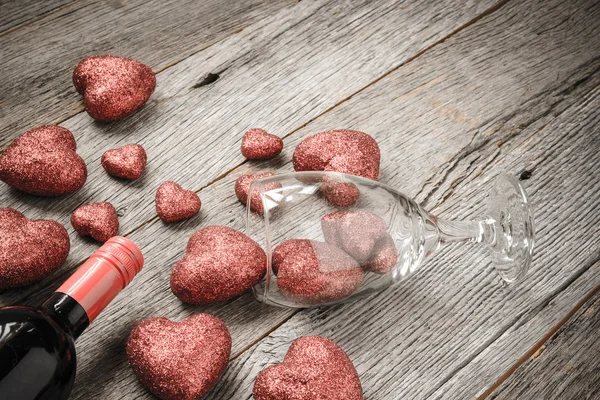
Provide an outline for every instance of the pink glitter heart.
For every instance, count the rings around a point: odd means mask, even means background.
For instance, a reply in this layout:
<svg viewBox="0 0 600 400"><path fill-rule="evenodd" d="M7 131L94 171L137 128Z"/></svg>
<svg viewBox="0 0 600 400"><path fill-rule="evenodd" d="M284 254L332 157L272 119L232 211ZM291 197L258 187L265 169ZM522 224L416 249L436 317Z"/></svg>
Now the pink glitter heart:
<svg viewBox="0 0 600 400"><path fill-rule="evenodd" d="M380 151L376 141L366 133L349 130L333 130L315 134L304 139L296 148L293 157L293 163L296 171L331 171L360 176L374 180L378 179L380 164ZM350 182L337 182L333 179L324 179L322 190L325 197L330 203L339 207L346 207L355 203L360 195L358 188Z"/></svg>
<svg viewBox="0 0 600 400"><path fill-rule="evenodd" d="M151 68L137 61L125 58L107 55L89 57L79 62L73 73L73 82L78 92L84 95L84 102L86 110L91 117L99 121L109 122L123 118L131 114L144 105L155 90L156 82L155 75Z"/></svg>
<svg viewBox="0 0 600 400"><path fill-rule="evenodd" d="M7 288L23 286L40 280L56 271L66 260L70 249L70 242L68 234L65 228L57 222L52 220L29 220L23 214L12 208L0 208L0 288Z"/></svg>
<svg viewBox="0 0 600 400"><path fill-rule="evenodd" d="M218 301L223 301L239 296L259 282L266 270L267 259L265 253L257 243L242 233L234 229L222 226L209 226L198 231L192 235L188 242L185 255L174 267L171 273L170 285L174 294L183 301L194 304L207 304Z"/></svg>
<svg viewBox="0 0 600 400"><path fill-rule="evenodd" d="M343 350L334 342L326 338L318 336L305 336L294 341L290 347L284 359L281 363L269 367L259 373L255 381L253 392L254 400L277 400L281 399L292 400L363 400L363 395L360 380L357 372L352 362Z"/></svg>
<svg viewBox="0 0 600 400"><path fill-rule="evenodd" d="M355 212L340 212L328 214L322 217L321 222L322 231L326 242L331 244L345 251L361 264L365 270L380 273L385 273L391 270L397 263L397 251L393 240L387 231L386 223L382 218L368 211L357 211Z"/></svg>
<svg viewBox="0 0 600 400"><path fill-rule="evenodd" d="M111 175L121 178L132 180L139 178L145 169L147 161L147 156L143 147L138 144L128 144L123 147L106 151L101 158L101 166Z"/></svg>
<svg viewBox="0 0 600 400"><path fill-rule="evenodd" d="M216 383L228 364L232 343L230 334L224 323L216 317L206 314L196 314L180 322L173 322L165 318L152 318L142 321L131 333L127 342L127 353L131 368L145 386L158 397L164 400L196 400L205 395Z"/></svg>
<svg viewBox="0 0 600 400"><path fill-rule="evenodd" d="M317 304L331 302L343 299L349 296L360 286L364 277L363 271L358 263L348 254L334 246L323 242L301 239L286 240L275 248L272 255L273 263L272 267L277 276L277 285L280 291L289 299L306 304Z"/></svg>
<svg viewBox="0 0 600 400"><path fill-rule="evenodd" d="M180 185L171 181L167 181L160 185L156 193L155 201L157 214L164 221L168 223L180 221L191 217L197 214L201 207L201 203L200 199L196 193L192 191L183 189Z"/></svg>
<svg viewBox="0 0 600 400"><path fill-rule="evenodd" d="M376 141L366 133L349 130L333 130L315 134L304 139L294 151L293 160L295 171L335 171L348 174L362 176L376 181L379 175L380 151Z"/></svg>
<svg viewBox="0 0 600 400"><path fill-rule="evenodd" d="M283 148L283 140L277 136L267 133L265 130L254 128L247 131L243 137L241 147L241 152L244 157L251 160L266 159L272 158L280 154Z"/></svg>
<svg viewBox="0 0 600 400"><path fill-rule="evenodd" d="M247 203L248 193L251 183L255 180L276 175L272 172L266 172L255 175L242 175L236 180L235 187L235 193L239 201L246 205ZM251 202L250 206L252 211L256 212L262 215L264 211L263 205L259 191L255 189L251 195ZM265 191L281 188L281 184L277 182L272 182L264 186Z"/></svg>
<svg viewBox="0 0 600 400"><path fill-rule="evenodd" d="M90 236L100 242L105 242L112 237L117 235L119 227L118 215L116 210L112 204L107 202L101 202L97 203L93 203L81 206L74 211L71 217L71 224L78 233L84 236Z"/></svg>
<svg viewBox="0 0 600 400"><path fill-rule="evenodd" d="M87 169L84 161L76 152L76 144L72 133L67 129L57 126L42 126L28 131L13 141L0 156L0 179L15 188L27 193L44 196L58 196L74 192L83 186L87 178Z"/></svg>

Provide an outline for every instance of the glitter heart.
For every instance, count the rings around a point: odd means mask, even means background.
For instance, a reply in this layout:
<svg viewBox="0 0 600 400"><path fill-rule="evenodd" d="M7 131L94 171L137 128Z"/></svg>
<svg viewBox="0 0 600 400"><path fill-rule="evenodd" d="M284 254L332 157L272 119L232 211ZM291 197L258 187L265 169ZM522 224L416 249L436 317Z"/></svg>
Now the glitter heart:
<svg viewBox="0 0 600 400"><path fill-rule="evenodd" d="M359 264L348 254L334 246L323 242L301 239L286 240L275 248L272 255L273 263L272 267L277 276L277 286L284 295L291 300L306 304L318 304L336 301L347 297L353 293L361 283L364 277L364 273Z"/></svg>
<svg viewBox="0 0 600 400"><path fill-rule="evenodd" d="M167 181L160 185L156 193L155 201L157 214L164 221L168 223L180 221L191 217L197 214L201 207L201 203L200 199L196 193L192 191L183 189L179 184L171 181Z"/></svg>
<svg viewBox="0 0 600 400"><path fill-rule="evenodd" d="M397 251L393 240L389 234L384 220L375 214L368 211L357 211L355 212L338 212L325 215L321 220L322 231L326 242L331 244L345 251L355 259L367 270L378 273L387 273L397 264Z"/></svg>
<svg viewBox="0 0 600 400"><path fill-rule="evenodd" d="M270 177L275 175L272 171L255 175L242 175L236 180L235 187L235 193L240 202L246 205L247 201L249 188L252 181L263 178ZM256 188L251 195L251 202L250 206L251 210L262 215L264 212L263 205L259 191ZM281 188L281 184L278 182L273 182L265 185L264 187L265 191Z"/></svg>
<svg viewBox="0 0 600 400"><path fill-rule="evenodd" d="M0 208L0 288L7 288L23 286L40 280L56 271L66 260L70 249L70 242L68 234L65 228L57 222L52 220L29 220L23 214L12 208Z"/></svg>
<svg viewBox="0 0 600 400"><path fill-rule="evenodd" d="M273 365L260 372L255 381L253 392L254 400L273 400L277 399L300 400L363 400L363 395L360 380L357 372L352 362L343 350L334 342L326 338L318 336L305 336L294 341L290 347L282 363Z"/></svg>
<svg viewBox="0 0 600 400"><path fill-rule="evenodd" d="M295 149L293 157L293 164L296 171L335 171L348 174L361 176L376 181L379 175L380 151L376 141L366 133L349 130L333 130L315 134L304 139Z"/></svg>
<svg viewBox="0 0 600 400"><path fill-rule="evenodd" d="M254 128L246 132L243 137L241 147L241 152L244 157L251 160L266 159L274 157L281 153L283 147L283 143L282 139L275 135L269 134L265 130Z"/></svg>
<svg viewBox="0 0 600 400"><path fill-rule="evenodd" d="M90 236L100 242L105 242L112 237L117 235L119 226L117 211L111 203L105 202L86 204L78 208L74 211L71 217L71 224L78 233L84 236Z"/></svg>
<svg viewBox="0 0 600 400"><path fill-rule="evenodd" d="M315 134L304 139L295 149L293 157L293 164L296 171L331 171L360 176L374 180L378 180L380 164L380 151L376 141L366 133L349 130L333 130ZM346 207L355 203L359 196L359 191L351 182L338 183L331 179L323 181L322 190L324 195L331 204L341 207Z"/></svg>
<svg viewBox="0 0 600 400"><path fill-rule="evenodd" d="M128 339L126 348L131 368L145 386L158 397L164 400L196 400L205 395L216 383L228 364L231 350L231 337L225 324L216 317L206 314L196 314L180 322L173 322L165 318L152 318L142 321L131 333Z"/></svg>
<svg viewBox="0 0 600 400"><path fill-rule="evenodd" d="M132 180L139 178L145 169L147 161L147 156L143 147L138 144L128 144L123 147L106 151L101 158L101 166L111 175L121 178Z"/></svg>
<svg viewBox="0 0 600 400"><path fill-rule="evenodd" d="M41 126L26 132L13 141L0 156L0 179L9 185L24 192L44 196L58 196L71 193L82 187L87 178L87 169L84 161L76 152L76 144L72 133L67 129L57 126Z"/></svg>
<svg viewBox="0 0 600 400"><path fill-rule="evenodd" d="M79 62L73 73L73 82L77 91L84 96L84 105L89 115L96 120L107 122L118 120L131 114L144 105L154 91L156 84L155 75L151 68L137 61L125 58L107 55L89 57Z"/></svg>
<svg viewBox="0 0 600 400"><path fill-rule="evenodd" d="M267 257L265 253L257 243L242 233L232 228L221 226L209 226L194 233L188 241L185 255L173 268L171 273L170 284L173 293L183 301L194 304L204 304L231 299L242 294L259 282L266 272Z"/></svg>

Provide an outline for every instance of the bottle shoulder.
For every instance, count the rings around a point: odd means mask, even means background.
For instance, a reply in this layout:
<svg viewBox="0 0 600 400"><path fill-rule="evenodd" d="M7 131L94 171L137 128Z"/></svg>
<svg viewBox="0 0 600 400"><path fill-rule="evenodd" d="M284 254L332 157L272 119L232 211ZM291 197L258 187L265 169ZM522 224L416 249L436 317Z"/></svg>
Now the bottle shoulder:
<svg viewBox="0 0 600 400"><path fill-rule="evenodd" d="M47 315L37 308L22 306L11 306L0 309L0 324L3 328L0 338L0 346L8 340L12 340L16 337L27 337L28 340L44 347L74 348L73 340L69 334Z"/></svg>

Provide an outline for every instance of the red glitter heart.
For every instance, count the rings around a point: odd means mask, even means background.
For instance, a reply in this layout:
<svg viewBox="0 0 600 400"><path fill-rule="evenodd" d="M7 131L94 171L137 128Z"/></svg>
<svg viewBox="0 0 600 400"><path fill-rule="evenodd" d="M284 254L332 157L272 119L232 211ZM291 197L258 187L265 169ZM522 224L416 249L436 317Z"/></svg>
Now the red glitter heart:
<svg viewBox="0 0 600 400"><path fill-rule="evenodd" d="M362 265L364 270L380 274L385 274L391 271L396 265L398 261L398 252L393 239L387 232L376 244L373 250L373 252L369 260Z"/></svg>
<svg viewBox="0 0 600 400"><path fill-rule="evenodd" d="M131 333L127 342L127 352L131 368L145 386L162 400L196 400L205 395L216 383L228 364L232 343L230 334L224 323L216 317L206 314L196 314L180 322L173 322L165 318L152 318L142 321Z"/></svg>
<svg viewBox="0 0 600 400"><path fill-rule="evenodd" d="M87 169L84 161L76 152L76 144L72 133L67 129L57 126L41 126L26 132L13 141L0 156L0 179L15 188L27 193L44 196L58 196L71 193L82 187L87 178Z"/></svg>
<svg viewBox="0 0 600 400"><path fill-rule="evenodd" d="M333 130L315 134L304 139L296 148L293 157L293 163L296 171L335 171L348 174L362 176L376 181L379 175L380 151L376 141L366 133L349 130Z"/></svg>
<svg viewBox="0 0 600 400"><path fill-rule="evenodd" d="M74 211L71 217L71 224L78 233L84 236L90 236L100 242L105 242L112 237L117 235L119 226L117 211L111 203L105 202L86 204L78 208Z"/></svg>
<svg viewBox="0 0 600 400"><path fill-rule="evenodd" d="M57 222L52 220L30 220L17 210L10 208L0 208L0 288L7 288L23 286L40 280L56 271L66 260L70 249L70 242L68 234L65 228Z"/></svg>
<svg viewBox="0 0 600 400"><path fill-rule="evenodd" d="M157 214L164 221L168 223L180 221L191 217L197 214L201 207L201 202L199 196L193 191L183 189L180 185L172 181L167 181L160 185L156 193L155 201Z"/></svg>
<svg viewBox="0 0 600 400"><path fill-rule="evenodd" d="M84 105L89 115L96 120L107 122L118 120L131 114L144 105L154 91L156 84L155 75L151 68L137 61L125 58L107 55L89 57L79 62L73 73L73 82L78 92L84 95Z"/></svg>
<svg viewBox="0 0 600 400"><path fill-rule="evenodd" d="M147 161L147 156L143 147L138 144L128 144L123 147L106 151L101 158L101 166L110 174L117 177L132 180L139 178L145 169Z"/></svg>
<svg viewBox="0 0 600 400"><path fill-rule="evenodd" d="M334 342L326 338L318 336L306 336L298 339L292 343L284 359L281 363L269 367L259 373L255 381L253 392L254 400L363 400L363 394L359 376L352 362L343 350Z"/></svg>
<svg viewBox="0 0 600 400"><path fill-rule="evenodd" d="M360 195L360 191L353 183L345 181L336 177L331 177L327 176L322 178L321 189L325 198L332 204L339 207L348 207L354 204L358 199Z"/></svg>
<svg viewBox="0 0 600 400"><path fill-rule="evenodd" d="M281 153L283 147L283 143L282 139L275 135L270 134L264 130L256 128L252 128L246 132L243 137L241 147L241 152L244 157L251 160L266 159L274 157Z"/></svg>
<svg viewBox="0 0 600 400"><path fill-rule="evenodd" d="M275 248L272 254L273 263L272 267L277 275L277 284L280 291L291 300L306 304L318 304L336 301L348 297L358 288L364 277L363 271L358 263L349 255L335 246L323 242L301 239L286 240Z"/></svg>
<svg viewBox="0 0 600 400"><path fill-rule="evenodd" d="M355 212L338 212L325 215L321 220L321 225L324 237L327 242L345 251L361 264L367 270L379 273L389 272L397 263L397 252L393 240L387 231L386 223L382 218L368 211L357 211Z"/></svg>
<svg viewBox="0 0 600 400"><path fill-rule="evenodd" d="M232 228L221 226L209 226L194 233L188 241L185 256L172 269L170 282L171 288L174 294L183 301L194 304L206 304L230 299L240 295L258 283L265 273L267 261L266 254L258 244L242 233Z"/></svg>
<svg viewBox="0 0 600 400"><path fill-rule="evenodd" d="M274 172L265 172L265 173L254 175L242 175L236 180L235 187L235 193L237 197L243 204L247 204L248 193L250 185L254 180L274 176ZM264 211L263 205L259 191L256 188L251 195L251 202L250 206L251 210L262 215ZM265 191L281 188L281 184L278 182L274 182L264 185Z"/></svg>

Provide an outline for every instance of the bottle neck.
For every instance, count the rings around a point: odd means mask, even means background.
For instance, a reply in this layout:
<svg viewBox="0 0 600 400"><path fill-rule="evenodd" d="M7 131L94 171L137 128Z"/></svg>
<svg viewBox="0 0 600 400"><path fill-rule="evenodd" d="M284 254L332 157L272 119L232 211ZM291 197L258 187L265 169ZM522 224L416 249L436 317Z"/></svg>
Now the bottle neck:
<svg viewBox="0 0 600 400"><path fill-rule="evenodd" d="M76 339L82 332L118 294L123 289L128 285L137 273L141 270L143 263L143 256L134 243L124 237L112 237L100 248L66 281L54 293L40 308L45 312Z"/></svg>
<svg viewBox="0 0 600 400"><path fill-rule="evenodd" d="M72 336L75 341L89 325L90 322L85 310L78 302L68 295L60 292L55 292L50 298L43 303L40 307L44 312L47 315Z"/></svg>

